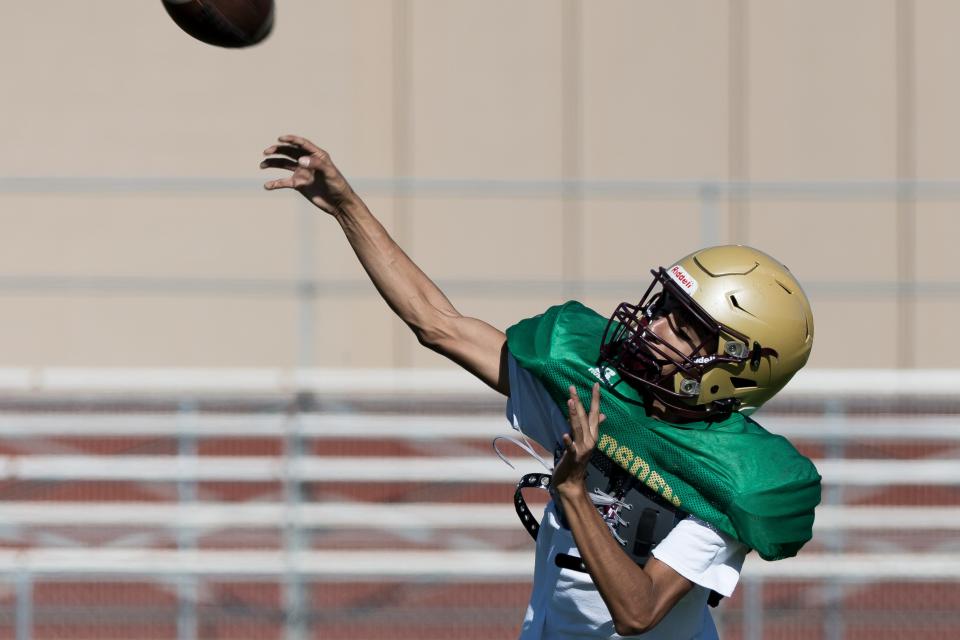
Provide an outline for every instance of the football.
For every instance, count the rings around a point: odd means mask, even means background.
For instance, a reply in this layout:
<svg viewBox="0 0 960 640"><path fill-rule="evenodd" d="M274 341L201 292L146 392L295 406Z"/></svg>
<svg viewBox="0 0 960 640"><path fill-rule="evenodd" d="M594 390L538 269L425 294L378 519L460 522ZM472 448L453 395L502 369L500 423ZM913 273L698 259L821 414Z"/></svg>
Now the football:
<svg viewBox="0 0 960 640"><path fill-rule="evenodd" d="M274 0L162 0L167 13L181 29L198 40L216 46L234 48L246 47L259 43L269 35L273 27L275 6Z"/></svg>

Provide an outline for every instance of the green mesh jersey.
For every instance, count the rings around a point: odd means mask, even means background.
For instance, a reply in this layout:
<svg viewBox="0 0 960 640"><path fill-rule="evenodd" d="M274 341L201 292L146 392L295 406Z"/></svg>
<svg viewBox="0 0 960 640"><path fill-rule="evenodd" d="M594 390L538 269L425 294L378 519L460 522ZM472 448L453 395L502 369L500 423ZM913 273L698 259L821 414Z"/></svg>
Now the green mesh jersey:
<svg viewBox="0 0 960 640"><path fill-rule="evenodd" d="M565 414L569 386L574 384L586 407L593 383L599 380L606 386L601 395L601 409L607 419L601 424L597 448L668 501L754 548L767 561L793 556L811 538L815 507L820 501L820 476L812 462L798 452L786 438L770 433L748 417L735 413L723 421L671 424L652 418L639 406L619 398L604 382L604 377L616 385L617 373L609 369L602 377L597 365L601 337L608 320L577 302L569 302L508 328L508 349L518 363L541 382ZM640 396L627 384L618 384L615 393L643 402Z"/></svg>

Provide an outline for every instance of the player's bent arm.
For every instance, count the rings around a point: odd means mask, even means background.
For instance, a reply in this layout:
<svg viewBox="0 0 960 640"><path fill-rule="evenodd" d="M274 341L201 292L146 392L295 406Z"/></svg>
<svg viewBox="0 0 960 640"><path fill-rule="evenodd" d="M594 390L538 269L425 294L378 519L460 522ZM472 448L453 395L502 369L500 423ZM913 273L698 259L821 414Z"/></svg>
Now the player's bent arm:
<svg viewBox="0 0 960 640"><path fill-rule="evenodd" d="M391 308L411 329L421 344L455 362L500 393L510 395L505 352L506 337L503 332L483 321L460 314L441 290L407 255L396 243L360 199L356 198L354 202L346 203L334 216L340 223L348 240L374 285Z"/></svg>
<svg viewBox="0 0 960 640"><path fill-rule="evenodd" d="M650 558L643 569L631 561L612 536L586 492L574 489L558 492L568 521L579 551L599 591L611 614L616 632L625 636L643 633L654 628L682 597L692 589L693 583L666 564L654 558Z"/></svg>
<svg viewBox="0 0 960 640"><path fill-rule="evenodd" d="M446 317L433 324L433 331L416 332L421 344L450 359L500 393L506 396L510 394L506 336L503 332L481 320L461 315L454 310L452 313L443 313Z"/></svg>

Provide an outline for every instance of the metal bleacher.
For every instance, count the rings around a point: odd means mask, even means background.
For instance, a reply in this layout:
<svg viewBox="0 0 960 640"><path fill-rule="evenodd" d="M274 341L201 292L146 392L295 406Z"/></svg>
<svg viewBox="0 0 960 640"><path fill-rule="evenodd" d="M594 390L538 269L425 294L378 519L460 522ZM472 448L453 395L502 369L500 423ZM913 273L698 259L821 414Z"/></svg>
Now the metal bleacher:
<svg viewBox="0 0 960 640"><path fill-rule="evenodd" d="M72 637L304 637L345 638L385 637L452 638L515 638L532 572L532 543L517 523L510 499L515 480L538 463L513 452L514 470L493 455L489 441L510 431L499 398L468 377L449 372L199 372L73 371L0 372L7 389L0 417L0 534L0 572L10 589L0 593L0 631L18 639L52 634L37 631L69 627ZM950 598L960 576L960 466L956 463L960 431L952 389L959 374L948 372L852 372L804 372L786 394L757 418L770 430L787 436L818 463L825 489L812 543L796 558L771 564L749 556L740 592L716 612L726 637L760 638L778 625L792 624L808 637L828 637L891 613L862 607L855 594L867 588ZM136 605L111 615L116 594L102 589L114 584ZM932 617L950 629L960 629L960 619L943 610ZM787 605L782 591L801 589ZM801 615L816 606L822 615Z"/></svg>

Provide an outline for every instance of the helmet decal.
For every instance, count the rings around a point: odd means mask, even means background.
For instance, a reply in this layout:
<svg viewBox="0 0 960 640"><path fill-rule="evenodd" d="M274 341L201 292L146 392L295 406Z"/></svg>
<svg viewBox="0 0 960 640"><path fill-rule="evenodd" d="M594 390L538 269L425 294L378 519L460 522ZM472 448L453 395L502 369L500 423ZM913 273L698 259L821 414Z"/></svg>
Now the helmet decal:
<svg viewBox="0 0 960 640"><path fill-rule="evenodd" d="M691 296L695 294L699 286L697 280L690 275L681 265L675 265L668 271L669 275L676 283L680 285L681 289Z"/></svg>

